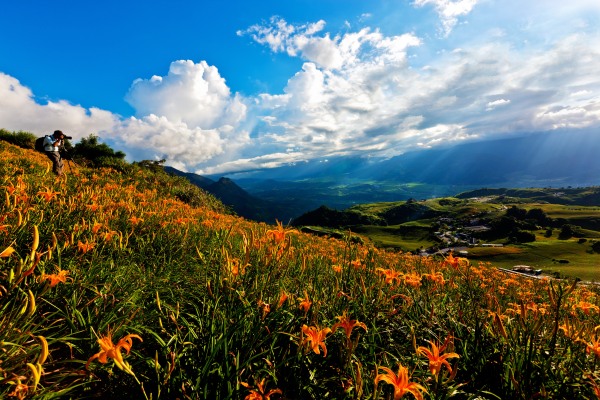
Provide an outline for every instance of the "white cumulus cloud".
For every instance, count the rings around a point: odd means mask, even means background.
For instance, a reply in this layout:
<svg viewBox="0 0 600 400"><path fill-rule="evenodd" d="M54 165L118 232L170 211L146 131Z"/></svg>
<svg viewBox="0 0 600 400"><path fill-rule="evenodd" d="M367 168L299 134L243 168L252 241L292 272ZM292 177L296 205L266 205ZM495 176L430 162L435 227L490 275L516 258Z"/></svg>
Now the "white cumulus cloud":
<svg viewBox="0 0 600 400"><path fill-rule="evenodd" d="M98 130L109 130L118 122L118 118L110 112L96 108L87 109L81 106L71 104L66 101L49 101L44 104L37 103L32 90L23 85L15 78L0 72L0 127L11 131L24 130L41 135L50 133L58 128L76 140Z"/></svg>
<svg viewBox="0 0 600 400"><path fill-rule="evenodd" d="M458 22L458 18L469 14L478 2L480 0L414 0L414 6L421 7L428 5L433 5L440 18L442 25L444 35L447 36Z"/></svg>
<svg viewBox="0 0 600 400"><path fill-rule="evenodd" d="M211 129L226 125L235 125L244 118L246 107L238 96L232 96L229 88L226 84L225 79L221 77L216 67L210 66L204 61L198 63L188 60L180 60L171 63L167 76L154 76L148 80L138 79L132 84L126 99L136 109L136 116L156 115L165 117L172 122L183 122L190 126Z"/></svg>

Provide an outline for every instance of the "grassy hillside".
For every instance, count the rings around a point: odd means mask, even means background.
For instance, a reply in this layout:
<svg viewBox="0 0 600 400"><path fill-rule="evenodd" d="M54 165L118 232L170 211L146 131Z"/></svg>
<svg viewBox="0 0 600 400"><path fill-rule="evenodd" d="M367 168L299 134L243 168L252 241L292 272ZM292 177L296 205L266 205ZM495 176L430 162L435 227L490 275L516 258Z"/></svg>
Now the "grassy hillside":
<svg viewBox="0 0 600 400"><path fill-rule="evenodd" d="M600 324L600 294L596 288L561 281L535 280L504 274L486 264L474 264L459 258L436 259L382 250L349 238L327 239L278 226L255 223L226 214L216 200L182 180L135 166L119 172L108 169L67 168L67 175L59 180L49 173L48 160L40 154L5 144L0 149L0 384L0 398L221 399L392 399L404 395L427 399L466 398L495 399L544 397L551 398L594 398L600 392L597 365L600 350L596 327Z"/></svg>

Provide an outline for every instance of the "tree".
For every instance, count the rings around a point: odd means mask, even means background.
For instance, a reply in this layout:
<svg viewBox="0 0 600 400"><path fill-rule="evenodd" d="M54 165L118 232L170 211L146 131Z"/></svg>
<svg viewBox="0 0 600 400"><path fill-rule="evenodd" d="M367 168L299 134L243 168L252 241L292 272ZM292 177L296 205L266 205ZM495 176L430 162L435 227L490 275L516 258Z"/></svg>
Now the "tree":
<svg viewBox="0 0 600 400"><path fill-rule="evenodd" d="M98 136L91 134L86 138L82 138L81 141L74 146L74 155L79 159L84 159L96 167L107 166L111 166L117 161L123 161L126 155L123 151L114 151L111 147L104 143L99 143Z"/></svg>
<svg viewBox="0 0 600 400"><path fill-rule="evenodd" d="M537 239L536 238L535 234L531 232L522 230L517 230L511 234L510 240L517 243L526 243L533 242Z"/></svg>
<svg viewBox="0 0 600 400"><path fill-rule="evenodd" d="M515 219L519 220L523 220L525 219L527 215L527 211L524 209L516 207L518 206L513 205L512 207L506 210L506 216L515 218Z"/></svg>
<svg viewBox="0 0 600 400"><path fill-rule="evenodd" d="M573 225L568 224L564 224L563 226L562 224L561 230L558 236L559 239L563 239L564 240L569 239L575 235L575 230L573 226Z"/></svg>
<svg viewBox="0 0 600 400"><path fill-rule="evenodd" d="M547 226L551 224L552 220L541 208L533 208L529 210L528 210L525 218L529 220L534 220L538 224L542 226Z"/></svg>
<svg viewBox="0 0 600 400"><path fill-rule="evenodd" d="M160 172L164 170L164 165L166 161L166 159L163 159L159 160L143 160L139 162L134 162L133 164L150 170L154 172Z"/></svg>

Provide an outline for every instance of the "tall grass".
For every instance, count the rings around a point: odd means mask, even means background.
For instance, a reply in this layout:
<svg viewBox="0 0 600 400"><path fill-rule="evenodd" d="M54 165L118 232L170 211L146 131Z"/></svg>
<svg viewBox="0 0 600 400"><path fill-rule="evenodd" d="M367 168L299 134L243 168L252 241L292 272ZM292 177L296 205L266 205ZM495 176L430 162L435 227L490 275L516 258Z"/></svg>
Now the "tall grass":
<svg viewBox="0 0 600 400"><path fill-rule="evenodd" d="M0 398L223 399L284 398L389 399L401 396L434 399L459 398L598 398L600 343L596 329L600 324L598 289L569 282L525 279L504 275L491 266L453 257L441 260L385 251L350 240L316 238L281 226L269 226L228 215L215 199L185 185L184 181L134 166L121 173L108 169L95 170L75 167L59 180L49 173L48 161L42 155L6 144L0 154Z"/></svg>

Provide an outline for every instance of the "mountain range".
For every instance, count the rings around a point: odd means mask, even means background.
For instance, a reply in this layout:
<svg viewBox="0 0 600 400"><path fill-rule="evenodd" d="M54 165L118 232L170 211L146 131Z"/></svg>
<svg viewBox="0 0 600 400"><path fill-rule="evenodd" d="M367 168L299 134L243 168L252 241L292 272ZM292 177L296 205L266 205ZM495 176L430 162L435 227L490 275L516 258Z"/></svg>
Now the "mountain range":
<svg viewBox="0 0 600 400"><path fill-rule="evenodd" d="M223 177L203 176L183 172L167 167L167 171L185 176L192 182L216 196L240 215L250 219L272 222L276 219L286 222L322 205L337 209L343 209L357 204L450 196L469 190L485 188L562 187L594 186L600 184L600 133L592 131L562 131L549 134L534 134L503 139L474 142L411 152L387 159L353 156L314 160L299 164L264 170L230 174Z"/></svg>

